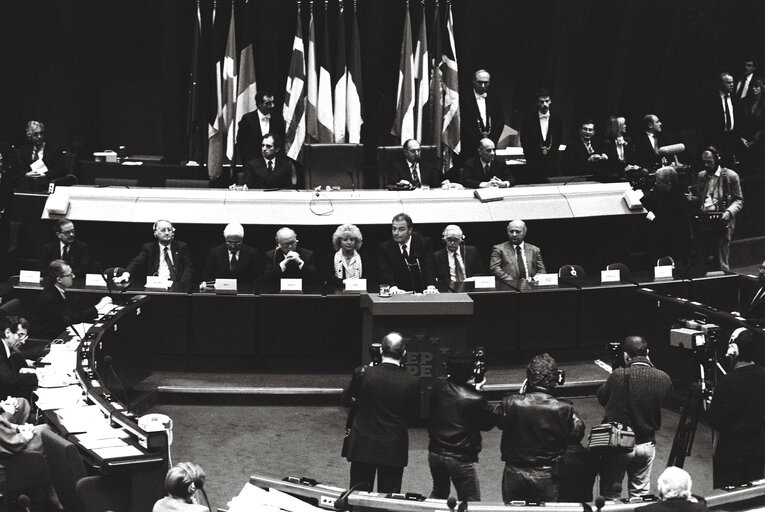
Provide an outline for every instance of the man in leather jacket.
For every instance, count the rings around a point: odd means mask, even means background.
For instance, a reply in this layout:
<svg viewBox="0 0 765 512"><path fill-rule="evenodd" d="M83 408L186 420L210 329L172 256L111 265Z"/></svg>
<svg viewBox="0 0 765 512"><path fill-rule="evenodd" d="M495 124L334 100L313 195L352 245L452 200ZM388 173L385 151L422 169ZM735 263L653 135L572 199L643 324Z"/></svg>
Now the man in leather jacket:
<svg viewBox="0 0 765 512"><path fill-rule="evenodd" d="M481 430L490 430L494 425L494 417L486 399L479 391L485 382L473 383L473 360L465 352L451 354L447 363L447 379L439 381L433 388L430 398L430 413L428 427L430 438L428 459L433 482L433 487L430 498L447 499L450 492L450 479L454 484L460 501L480 501L480 489L475 464L482 447Z"/></svg>
<svg viewBox="0 0 765 512"><path fill-rule="evenodd" d="M520 394L506 395L494 411L498 427L503 430L501 441L501 453L505 466L502 483L502 495L505 503L516 500L551 502L557 500L559 485L559 465L566 451L568 439L573 427L574 410L572 404L556 399L552 392L558 381L558 370L556 361L545 353L533 358L527 367L527 381Z"/></svg>

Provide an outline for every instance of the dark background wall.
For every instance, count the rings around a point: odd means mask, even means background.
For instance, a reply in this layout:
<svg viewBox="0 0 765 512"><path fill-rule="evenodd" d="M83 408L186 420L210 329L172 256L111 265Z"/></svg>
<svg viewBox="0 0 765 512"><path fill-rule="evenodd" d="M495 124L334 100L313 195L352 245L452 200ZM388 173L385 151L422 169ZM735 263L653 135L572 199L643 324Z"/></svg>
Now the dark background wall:
<svg viewBox="0 0 765 512"><path fill-rule="evenodd" d="M698 105L723 69L737 74L745 55L761 56L760 35L765 27L765 1L690 0L654 1L616 0L453 0L460 82L468 88L473 70L484 66L492 72L494 89L502 94L508 122L516 127L536 88L544 86L553 91L554 108L565 114L569 128L574 119L587 115L602 123L611 113L625 114L635 127L638 117L650 111L662 117L667 131L680 132L696 128ZM20 142L25 121L34 118L46 123L49 139L87 151L126 145L133 154L162 154L174 161L188 157L186 125L192 41L196 3L192 0L0 0L0 141ZM394 114L400 44L405 4L404 0L358 0L362 53L365 121L363 139L370 147L392 142L389 133ZM296 2L288 0L250 0L256 18L250 23L256 34L255 60L259 86L283 96L295 25ZM205 34L210 36L212 0L201 0ZM334 35L338 0L329 0L330 40ZM207 38L203 53L208 60L223 47ZM231 12L227 2L219 2L218 22L225 23ZM416 36L421 4L413 1L410 8ZM317 27L323 27L324 5L317 0L315 8ZM426 0L427 12L432 13L434 0ZM307 6L303 8L303 19L307 35Z"/></svg>

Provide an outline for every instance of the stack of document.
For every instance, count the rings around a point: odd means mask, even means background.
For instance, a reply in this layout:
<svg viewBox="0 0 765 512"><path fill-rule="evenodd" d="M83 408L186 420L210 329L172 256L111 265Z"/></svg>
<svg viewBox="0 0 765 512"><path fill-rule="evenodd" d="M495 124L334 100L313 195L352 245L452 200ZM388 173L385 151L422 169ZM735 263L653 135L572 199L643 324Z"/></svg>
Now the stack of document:
<svg viewBox="0 0 765 512"><path fill-rule="evenodd" d="M227 504L229 512L250 512L256 510L260 512L266 511L311 512L319 512L323 509L311 505L299 499L275 489L265 490L251 484L247 483L238 496L235 497Z"/></svg>
<svg viewBox="0 0 765 512"><path fill-rule="evenodd" d="M49 388L39 388L34 391L36 398L36 406L41 410L51 410L74 407L84 404L84 394L82 388L78 385Z"/></svg>

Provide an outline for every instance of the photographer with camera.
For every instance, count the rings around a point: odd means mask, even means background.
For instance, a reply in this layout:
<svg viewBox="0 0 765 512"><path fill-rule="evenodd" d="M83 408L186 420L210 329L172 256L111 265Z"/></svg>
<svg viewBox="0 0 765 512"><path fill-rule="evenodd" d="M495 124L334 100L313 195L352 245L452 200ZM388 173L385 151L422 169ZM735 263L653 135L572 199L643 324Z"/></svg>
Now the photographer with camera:
<svg viewBox="0 0 765 512"><path fill-rule="evenodd" d="M614 369L608 379L599 389L597 393L598 402L606 408L603 423L616 422L631 427L635 434L635 447L628 453L613 451L604 454L601 463L600 494L606 498L617 499L621 497L615 491L620 488L626 471L628 478L630 498L650 494L650 476L652 464L655 454L655 432L661 428L661 407L673 390L669 375L654 367L648 356L648 345L645 339L639 336L629 336L622 342L622 350L625 367Z"/></svg>
<svg viewBox="0 0 765 512"><path fill-rule="evenodd" d="M559 470L574 423L573 404L555 398L553 390L561 377L556 361L548 354L544 353L533 358L527 367L527 379L519 394L507 395L494 410L497 426L503 431L500 445L502 459L505 463L502 482L502 496L505 503L517 500L550 502L557 500L559 489Z"/></svg>
<svg viewBox="0 0 765 512"><path fill-rule="evenodd" d="M430 437L428 459L433 482L430 498L447 499L450 493L450 480L454 483L459 501L480 501L480 489L475 464L482 447L481 431L487 431L494 427L494 417L486 399L480 392L486 380L480 375L480 381L476 382L475 367L481 363L463 352L451 353L446 364L448 378L437 381L431 392L428 429Z"/></svg>
<svg viewBox="0 0 765 512"><path fill-rule="evenodd" d="M408 461L408 426L418 417L419 381L402 367L402 361L406 353L404 339L399 333L391 332L382 339L382 356L380 364L360 367L355 370L351 381L342 398L343 406L355 408L344 455L351 462L350 475L350 485L367 484L361 490L371 491L377 475L377 493L397 493L401 491L402 473Z"/></svg>

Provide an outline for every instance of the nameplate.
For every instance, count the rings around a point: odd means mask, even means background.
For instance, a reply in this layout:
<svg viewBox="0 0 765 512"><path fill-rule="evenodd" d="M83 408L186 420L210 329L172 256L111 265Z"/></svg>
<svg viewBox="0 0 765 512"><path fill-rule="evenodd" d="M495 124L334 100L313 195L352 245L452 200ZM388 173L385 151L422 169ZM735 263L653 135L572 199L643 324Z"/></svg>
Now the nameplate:
<svg viewBox="0 0 765 512"><path fill-rule="evenodd" d="M19 283L31 283L40 284L40 271L20 270L19 277Z"/></svg>
<svg viewBox="0 0 765 512"><path fill-rule="evenodd" d="M535 278L537 285L542 286L558 286L558 274L548 273L546 274L536 274Z"/></svg>
<svg viewBox="0 0 765 512"><path fill-rule="evenodd" d="M302 292L302 279L298 278L282 278L280 284L280 290L283 292Z"/></svg>
<svg viewBox="0 0 765 512"><path fill-rule="evenodd" d="M654 279L673 279L673 273L674 267L670 265L663 265L654 267Z"/></svg>
<svg viewBox="0 0 765 512"><path fill-rule="evenodd" d="M366 292L367 288L367 279L344 279L344 291L349 292Z"/></svg>
<svg viewBox="0 0 765 512"><path fill-rule="evenodd" d="M216 293L237 293L237 279L229 279L217 278L214 284L214 288Z"/></svg>
<svg viewBox="0 0 765 512"><path fill-rule="evenodd" d="M106 287L107 284L104 278L101 274L92 274L88 273L85 277L86 277L85 284L87 286L91 286Z"/></svg>
<svg viewBox="0 0 765 512"><path fill-rule="evenodd" d="M601 270L601 283L614 282L621 282L621 271L618 269L614 270Z"/></svg>
<svg viewBox="0 0 765 512"><path fill-rule="evenodd" d="M145 286L145 288L162 289L168 289L172 286L172 281L167 279L162 278L159 276L147 276Z"/></svg>
<svg viewBox="0 0 765 512"><path fill-rule="evenodd" d="M475 289L493 289L496 287L495 276L475 276L471 279L473 279Z"/></svg>

